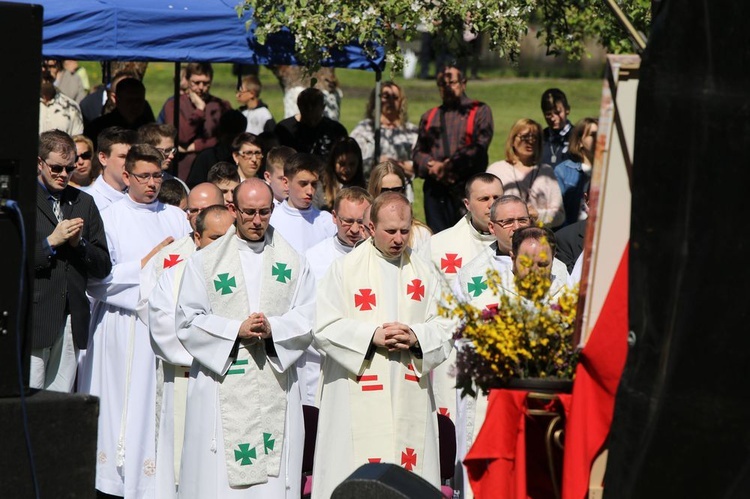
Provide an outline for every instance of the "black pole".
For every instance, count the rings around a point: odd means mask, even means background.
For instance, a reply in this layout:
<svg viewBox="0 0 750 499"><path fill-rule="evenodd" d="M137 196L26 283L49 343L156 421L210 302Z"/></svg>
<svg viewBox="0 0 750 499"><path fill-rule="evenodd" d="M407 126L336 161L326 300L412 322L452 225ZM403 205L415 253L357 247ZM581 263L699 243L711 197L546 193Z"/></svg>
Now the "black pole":
<svg viewBox="0 0 750 499"><path fill-rule="evenodd" d="M174 82L173 117L173 123L177 132L176 146L179 146L180 106L180 96L181 74L180 76L181 65L178 60L175 64ZM177 176L178 170L178 161L173 161L170 167L172 175ZM179 158L179 153L176 153L175 158Z"/></svg>
<svg viewBox="0 0 750 499"><path fill-rule="evenodd" d="M380 96L381 92L381 85L382 73L380 69L376 68L375 73L376 77L375 86L375 93L373 117L374 139L374 143L373 166L379 163L380 153L381 148L380 144L381 126L381 100Z"/></svg>

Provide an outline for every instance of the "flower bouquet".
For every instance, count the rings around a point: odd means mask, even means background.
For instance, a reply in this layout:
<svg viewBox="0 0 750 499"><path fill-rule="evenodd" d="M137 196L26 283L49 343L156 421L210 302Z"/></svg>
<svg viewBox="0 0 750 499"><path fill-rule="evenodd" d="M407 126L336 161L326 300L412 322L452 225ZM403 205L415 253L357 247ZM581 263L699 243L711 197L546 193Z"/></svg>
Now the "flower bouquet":
<svg viewBox="0 0 750 499"><path fill-rule="evenodd" d="M577 349L573 342L573 335L578 294L577 287L559 286L550 297L551 281L548 273L540 272L529 265L529 272L520 277L509 272L502 276L494 269L487 272L485 284L496 299L496 303L480 308L449 293L440 311L443 316L458 320L459 326L455 335L457 354L456 385L462 392L462 397L467 395L476 396L477 388L487 395L491 388L512 388L517 380L539 379L544 380L572 380L577 358Z"/></svg>

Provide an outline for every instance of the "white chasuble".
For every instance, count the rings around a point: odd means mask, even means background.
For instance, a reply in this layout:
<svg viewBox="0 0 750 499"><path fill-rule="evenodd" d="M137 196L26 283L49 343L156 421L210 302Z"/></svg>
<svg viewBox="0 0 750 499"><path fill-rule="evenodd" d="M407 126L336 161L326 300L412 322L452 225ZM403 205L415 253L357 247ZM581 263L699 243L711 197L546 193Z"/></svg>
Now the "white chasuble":
<svg viewBox="0 0 750 499"><path fill-rule="evenodd" d="M180 497L300 497L302 447L304 434L299 389L292 366L310 343L314 294L314 281L304 260L270 227L263 242L249 243L236 236L234 227L226 235L193 256L188 263L179 294L176 313L178 336L194 359L188 396L186 426L180 477ZM237 340L240 324L253 312L263 312L271 323L272 339Z"/></svg>
<svg viewBox="0 0 750 499"><path fill-rule="evenodd" d="M432 236L430 243L431 251L431 260L443 277L449 290L459 270L479 254L487 249L490 244L495 241L494 235L478 231L471 222L471 215L467 214L458 221L455 225ZM433 373L433 383L436 404L439 413L449 417L455 424L456 404L456 387L455 368L456 352L454 348L448 360L436 368Z"/></svg>
<svg viewBox="0 0 750 499"><path fill-rule="evenodd" d="M451 349L452 322L438 317L436 312L440 286L439 278L428 262L405 253L395 260L386 259L370 240L357 247L348 255L335 261L319 286L315 335L316 344L325 354L323 369L319 422L313 478L313 498L327 498L339 483L360 465L370 462L388 462L398 464L439 486L439 462L437 421L429 372L446 359ZM396 321L407 324L417 336L421 349L393 352L372 346L372 338L377 326Z"/></svg>

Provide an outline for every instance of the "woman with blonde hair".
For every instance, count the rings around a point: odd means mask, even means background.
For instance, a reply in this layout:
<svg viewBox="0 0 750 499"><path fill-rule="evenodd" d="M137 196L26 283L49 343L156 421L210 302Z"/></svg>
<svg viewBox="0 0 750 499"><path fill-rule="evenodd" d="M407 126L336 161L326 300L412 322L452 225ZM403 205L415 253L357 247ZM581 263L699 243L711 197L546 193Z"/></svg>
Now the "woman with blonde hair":
<svg viewBox="0 0 750 499"><path fill-rule="evenodd" d="M515 122L506 141L505 150L505 160L491 164L486 171L495 175L503 182L504 194L517 196L527 203L530 214L545 226L553 228L559 226L564 222L565 216L560 189L553 168L546 164L540 164L542 152L542 130L540 124L531 119L523 118Z"/></svg>
<svg viewBox="0 0 750 499"><path fill-rule="evenodd" d="M374 198L383 192L391 191L405 194L407 182L407 178L403 169L398 165L390 161L384 161L373 167L368 185L368 191ZM421 253L429 257L430 251L429 243L432 233L427 225L413 217L411 231L410 231L408 244L412 251Z"/></svg>
<svg viewBox="0 0 750 499"><path fill-rule="evenodd" d="M381 106L380 119L380 150L379 157L375 159L375 131L374 127L375 97L375 89L372 90L366 109L365 119L359 122L349 135L357 141L362 151L365 175L368 175L375 164L389 160L403 168L408 180L414 177L413 164L411 158L411 151L417 139L418 129L416 125L408 121L407 104L407 98L402 88L393 81L386 81L382 85L379 97Z"/></svg>
<svg viewBox="0 0 750 499"><path fill-rule="evenodd" d="M76 146L76 168L70 175L69 184L77 188L89 186L99 174L101 168L95 158L93 141L84 135L75 135L73 139Z"/></svg>

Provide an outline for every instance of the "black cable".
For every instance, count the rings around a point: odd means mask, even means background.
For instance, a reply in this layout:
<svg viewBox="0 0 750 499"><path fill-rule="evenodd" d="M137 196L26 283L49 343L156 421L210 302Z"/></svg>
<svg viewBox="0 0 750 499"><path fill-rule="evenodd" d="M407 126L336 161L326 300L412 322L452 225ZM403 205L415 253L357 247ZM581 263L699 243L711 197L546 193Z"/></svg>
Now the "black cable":
<svg viewBox="0 0 750 499"><path fill-rule="evenodd" d="M20 399L25 441L29 458L30 470L36 499L40 498L39 488L35 463L28 424L28 419L23 378L22 345L22 306L24 302L24 295L26 264L26 237L23 216L17 202L13 200L1 200L0 207L9 209L16 214L19 224L21 239L21 264L19 270L20 274L19 281L19 301L16 313L16 350Z"/></svg>

